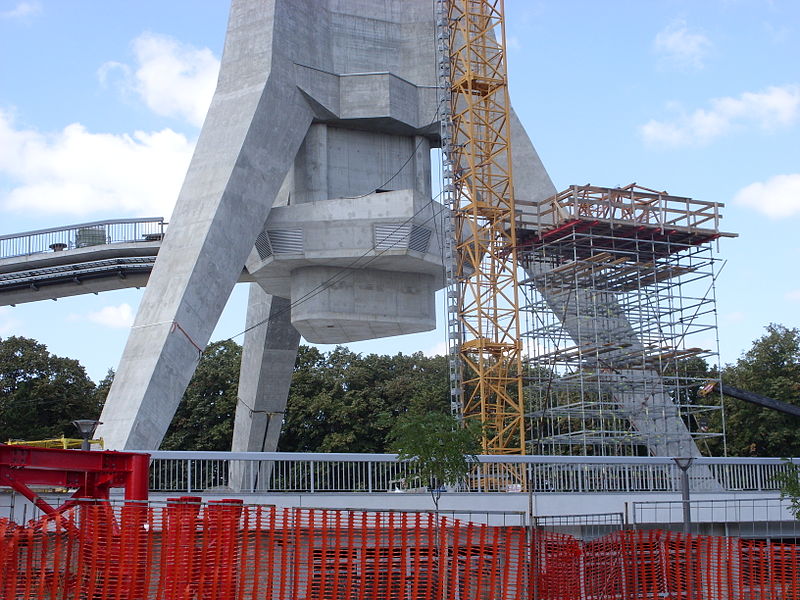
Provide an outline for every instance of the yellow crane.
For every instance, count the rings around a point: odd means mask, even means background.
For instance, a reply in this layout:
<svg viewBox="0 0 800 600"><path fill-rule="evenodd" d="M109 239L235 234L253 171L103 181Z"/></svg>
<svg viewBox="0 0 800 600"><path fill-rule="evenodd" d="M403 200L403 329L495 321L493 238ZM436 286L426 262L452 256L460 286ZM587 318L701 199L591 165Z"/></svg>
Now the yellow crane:
<svg viewBox="0 0 800 600"><path fill-rule="evenodd" d="M445 196L452 213L453 260L449 293L451 353L457 364L451 371L455 401L464 419L478 419L484 427L483 452L487 454L525 454L526 448L517 271L517 238L512 169L503 0L444 0L440 3L439 24L440 71L444 96L449 96L449 110L443 110L443 173Z"/></svg>

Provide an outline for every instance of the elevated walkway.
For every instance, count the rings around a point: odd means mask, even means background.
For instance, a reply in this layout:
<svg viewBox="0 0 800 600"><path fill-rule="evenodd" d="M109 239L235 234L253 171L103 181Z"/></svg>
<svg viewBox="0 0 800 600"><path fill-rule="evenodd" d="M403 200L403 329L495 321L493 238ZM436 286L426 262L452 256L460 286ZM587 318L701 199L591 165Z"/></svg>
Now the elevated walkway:
<svg viewBox="0 0 800 600"><path fill-rule="evenodd" d="M142 287L146 284L160 247L167 225L162 218L142 218L100 221L0 236L0 306L134 287Z"/></svg>
<svg viewBox="0 0 800 600"><path fill-rule="evenodd" d="M0 236L0 306L6 306L91 293L146 286L167 229L167 223L161 218L147 218L98 221Z"/></svg>
<svg viewBox="0 0 800 600"><path fill-rule="evenodd" d="M670 457L483 456L479 457L468 477L458 485L448 487L441 496L440 509L451 514L496 519L519 513L575 527L588 515L617 515L620 522L641 528L658 527L682 530L684 514L680 469ZM430 511L434 507L429 492L414 476L413 463L398 461L396 455L377 454L186 452L150 451L150 500L157 502L183 496L199 497L204 501L240 498L244 503L289 508L367 509L377 511ZM689 470L691 531L720 535L738 535L754 537L800 537L800 524L791 514L789 500L782 500L775 476L787 468L785 461L777 458L702 458L697 458ZM18 518L33 516L33 507L22 498L0 493L0 518L14 512ZM42 495L56 504L68 495L65 491Z"/></svg>

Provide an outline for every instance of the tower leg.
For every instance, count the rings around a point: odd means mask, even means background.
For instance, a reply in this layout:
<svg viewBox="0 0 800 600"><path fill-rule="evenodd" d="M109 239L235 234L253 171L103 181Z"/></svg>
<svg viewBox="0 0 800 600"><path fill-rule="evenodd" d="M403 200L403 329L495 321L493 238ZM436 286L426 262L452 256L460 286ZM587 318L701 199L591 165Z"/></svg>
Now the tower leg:
<svg viewBox="0 0 800 600"><path fill-rule="evenodd" d="M650 383L648 392L617 394L613 397L629 414L632 425L650 441L649 449L652 454L662 456L700 456L699 451L686 426L678 415L677 407L665 393L658 393L660 377L653 370L639 373L629 372L626 379L635 383L642 383L641 388L648 389L644 382ZM626 345L628 353L642 348L641 342L624 316L600 319L579 316L578 304L588 305L589 290L582 289L560 292L543 287L537 290L558 317L562 325L573 339L601 339L606 342ZM537 202L555 194L557 190L543 166L522 124L512 111L511 130L515 193L518 199ZM623 312L612 294L607 294L606 303L612 313L619 316ZM530 278L541 267L535 264L526 274Z"/></svg>
<svg viewBox="0 0 800 600"><path fill-rule="evenodd" d="M256 284L250 284L247 317L247 328L253 327L245 335L233 436L232 452L272 452L276 451L299 343L300 335L290 322L289 300L269 295ZM271 470L267 464L261 463L251 468L247 463L242 463L231 469L230 486L241 491L266 486Z"/></svg>
<svg viewBox="0 0 800 600"><path fill-rule="evenodd" d="M176 205L170 225L146 289L101 418L103 424L98 432L109 448L146 450L158 448L193 372L201 351L205 347L258 235L311 122L313 113L295 84L289 60L281 53L292 33L275 25L285 17L275 14L279 5L266 2L246 11L253 3L233 2L218 86ZM294 37L307 38L301 26Z"/></svg>

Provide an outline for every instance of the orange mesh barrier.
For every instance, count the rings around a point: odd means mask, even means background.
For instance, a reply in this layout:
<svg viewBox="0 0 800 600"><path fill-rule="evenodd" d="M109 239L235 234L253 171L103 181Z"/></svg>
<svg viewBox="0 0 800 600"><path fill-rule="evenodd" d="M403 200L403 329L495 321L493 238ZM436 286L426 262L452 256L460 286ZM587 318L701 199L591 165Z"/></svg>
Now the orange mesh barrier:
<svg viewBox="0 0 800 600"><path fill-rule="evenodd" d="M195 497L174 498L164 506L130 503L114 508L106 502L88 503L23 526L0 519L0 599L182 600L251 599L298 600L450 600L541 600L659 599L800 600L800 553L795 545L657 531L621 531L587 543L566 535L515 527L489 526L415 513L388 513L247 506L236 500L201 503Z"/></svg>

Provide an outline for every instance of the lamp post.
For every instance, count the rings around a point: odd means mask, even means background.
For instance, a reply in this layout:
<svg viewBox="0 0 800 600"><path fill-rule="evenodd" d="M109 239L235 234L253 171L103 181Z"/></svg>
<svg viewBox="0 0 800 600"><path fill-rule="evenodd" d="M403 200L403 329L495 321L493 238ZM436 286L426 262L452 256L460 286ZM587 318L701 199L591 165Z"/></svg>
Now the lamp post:
<svg viewBox="0 0 800 600"><path fill-rule="evenodd" d="M90 450L90 441L98 425L102 424L100 421L92 419L80 419L72 421L72 423L79 431L83 439L82 442L81 449L86 451Z"/></svg>
<svg viewBox="0 0 800 600"><path fill-rule="evenodd" d="M688 471L695 459L694 457L683 457L681 458L673 458L673 460L681 471L681 487L683 510L683 529L686 534L690 533L691 520L690 507L690 485Z"/></svg>

